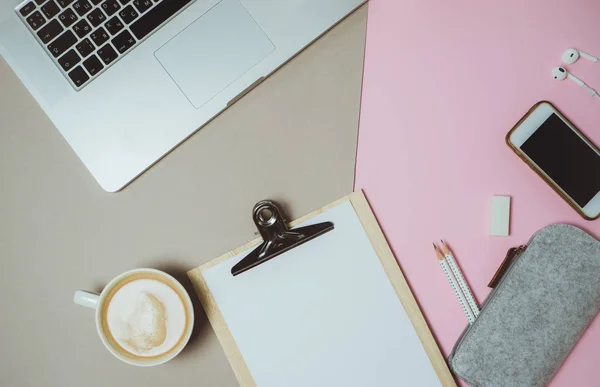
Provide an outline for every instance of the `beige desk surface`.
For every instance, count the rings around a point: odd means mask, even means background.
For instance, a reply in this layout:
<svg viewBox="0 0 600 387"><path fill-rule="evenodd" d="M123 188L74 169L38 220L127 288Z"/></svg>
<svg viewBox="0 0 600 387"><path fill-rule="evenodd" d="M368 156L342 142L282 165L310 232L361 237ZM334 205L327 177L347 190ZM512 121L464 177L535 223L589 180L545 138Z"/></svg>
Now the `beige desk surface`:
<svg viewBox="0 0 600 387"><path fill-rule="evenodd" d="M93 311L71 303L74 289L98 290L117 273L136 267L156 267L177 276L193 293L185 272L254 238L254 227L250 217L252 206L261 199L273 198L288 206L288 214L293 219L352 192L367 9L363 7L199 132L119 194L107 194L97 184L4 61L0 60L0 386L13 387L198 386L237 386L234 375L195 295L197 323L190 345L172 362L148 370L122 364L105 350L95 331Z"/></svg>

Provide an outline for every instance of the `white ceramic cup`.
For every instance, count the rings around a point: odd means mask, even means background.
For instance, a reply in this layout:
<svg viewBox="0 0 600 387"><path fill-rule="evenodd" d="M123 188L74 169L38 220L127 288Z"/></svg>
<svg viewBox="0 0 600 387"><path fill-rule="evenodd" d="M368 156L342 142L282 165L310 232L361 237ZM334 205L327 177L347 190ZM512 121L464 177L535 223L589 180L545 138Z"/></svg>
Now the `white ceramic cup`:
<svg viewBox="0 0 600 387"><path fill-rule="evenodd" d="M95 309L95 315L96 327L101 340L107 349L117 358L127 363L132 365L145 367L158 365L166 362L178 355L188 342L192 332L194 323L194 317L193 306L189 295L184 288L175 278L164 272L154 269L144 268L142 269L136 269L125 272L116 277L107 284L100 294L93 293L80 290L75 291L73 300L76 304ZM103 313L106 313L106 307L105 302L112 289L131 278L139 277L146 278L145 276L149 276L163 281L173 288L178 294L183 302L186 312L186 326L182 337L174 347L161 355L146 358L132 354L110 339L111 335L106 330L103 323L104 318Z"/></svg>

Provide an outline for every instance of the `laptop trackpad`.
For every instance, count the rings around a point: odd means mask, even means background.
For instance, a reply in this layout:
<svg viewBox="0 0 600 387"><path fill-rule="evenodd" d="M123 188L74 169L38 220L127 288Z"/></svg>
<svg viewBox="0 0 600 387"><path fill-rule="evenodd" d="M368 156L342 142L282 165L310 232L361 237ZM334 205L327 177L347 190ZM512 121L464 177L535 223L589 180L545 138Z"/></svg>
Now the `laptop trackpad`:
<svg viewBox="0 0 600 387"><path fill-rule="evenodd" d="M184 93L195 108L199 108L274 51L275 47L244 7L236 0L223 0L218 4L155 52L156 57L178 86Z"/></svg>

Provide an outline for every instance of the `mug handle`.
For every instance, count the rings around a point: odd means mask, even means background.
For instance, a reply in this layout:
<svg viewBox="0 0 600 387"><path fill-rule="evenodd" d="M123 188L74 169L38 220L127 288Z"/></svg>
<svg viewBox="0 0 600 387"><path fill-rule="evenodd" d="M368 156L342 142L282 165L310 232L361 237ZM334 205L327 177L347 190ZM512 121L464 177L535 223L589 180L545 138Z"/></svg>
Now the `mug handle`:
<svg viewBox="0 0 600 387"><path fill-rule="evenodd" d="M90 308L95 309L97 308L100 296L96 293L88 292L80 290L77 290L74 295L73 300L74 303L83 306Z"/></svg>

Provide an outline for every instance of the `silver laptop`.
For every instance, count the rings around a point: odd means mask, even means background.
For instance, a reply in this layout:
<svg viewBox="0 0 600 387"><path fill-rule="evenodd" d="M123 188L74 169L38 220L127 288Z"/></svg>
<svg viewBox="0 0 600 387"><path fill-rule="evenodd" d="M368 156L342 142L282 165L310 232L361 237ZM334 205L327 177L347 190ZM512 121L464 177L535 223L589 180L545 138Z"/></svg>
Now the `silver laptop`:
<svg viewBox="0 0 600 387"><path fill-rule="evenodd" d="M0 52L102 187L109 192L118 191L252 87L367 0L25 0L0 0Z"/></svg>

